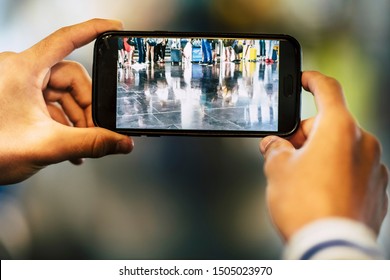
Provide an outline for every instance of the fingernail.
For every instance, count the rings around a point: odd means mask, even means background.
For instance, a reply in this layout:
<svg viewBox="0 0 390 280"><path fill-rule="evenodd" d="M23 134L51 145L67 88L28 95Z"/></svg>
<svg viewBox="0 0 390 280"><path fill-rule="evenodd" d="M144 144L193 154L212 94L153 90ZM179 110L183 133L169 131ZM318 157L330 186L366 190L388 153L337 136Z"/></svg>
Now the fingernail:
<svg viewBox="0 0 390 280"><path fill-rule="evenodd" d="M274 136L269 136L265 138L261 141L260 146L260 150L263 155L264 155L266 151L268 146L278 138Z"/></svg>
<svg viewBox="0 0 390 280"><path fill-rule="evenodd" d="M131 152L133 147L133 142L131 138L126 138L122 140L121 140L117 143L116 150L117 153L121 153L126 154Z"/></svg>

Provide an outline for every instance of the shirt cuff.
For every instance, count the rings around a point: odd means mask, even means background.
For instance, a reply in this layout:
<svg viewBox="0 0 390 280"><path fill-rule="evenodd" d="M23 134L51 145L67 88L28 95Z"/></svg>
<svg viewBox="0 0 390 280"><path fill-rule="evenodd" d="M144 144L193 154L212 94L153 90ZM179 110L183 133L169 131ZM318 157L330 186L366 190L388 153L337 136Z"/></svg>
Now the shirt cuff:
<svg viewBox="0 0 390 280"><path fill-rule="evenodd" d="M380 251L376 242L376 235L370 228L361 223L351 219L334 217L319 220L305 226L292 236L285 249L283 256L284 259L299 259L303 260L312 259L384 259Z"/></svg>

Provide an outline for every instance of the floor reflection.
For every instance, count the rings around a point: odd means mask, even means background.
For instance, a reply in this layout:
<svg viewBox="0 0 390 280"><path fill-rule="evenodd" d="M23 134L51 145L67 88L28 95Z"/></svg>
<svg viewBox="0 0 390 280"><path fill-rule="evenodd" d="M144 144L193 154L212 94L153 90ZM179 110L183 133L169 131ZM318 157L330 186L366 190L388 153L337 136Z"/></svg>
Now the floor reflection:
<svg viewBox="0 0 390 280"><path fill-rule="evenodd" d="M278 127L278 63L268 64L261 61L253 62L241 61L240 63L224 62L211 65L202 65L184 61L179 65L174 65L170 63L158 64L132 64L118 70L117 107L117 128L181 129L226 130L276 131Z"/></svg>

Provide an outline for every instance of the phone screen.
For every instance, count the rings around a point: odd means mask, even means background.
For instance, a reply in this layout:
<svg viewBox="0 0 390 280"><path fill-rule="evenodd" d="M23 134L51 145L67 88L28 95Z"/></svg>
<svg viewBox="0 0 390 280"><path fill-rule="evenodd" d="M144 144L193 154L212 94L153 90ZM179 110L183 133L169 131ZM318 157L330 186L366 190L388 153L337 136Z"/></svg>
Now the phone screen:
<svg viewBox="0 0 390 280"><path fill-rule="evenodd" d="M279 69L279 41L275 40L192 38L162 38L118 37L118 44L116 114L116 128L121 129L147 129L235 131L278 131Z"/></svg>
<svg viewBox="0 0 390 280"><path fill-rule="evenodd" d="M299 43L293 38L286 35L223 34L156 32L112 31L99 36L95 44L93 79L93 117L96 125L131 135L147 135L252 136L259 136L272 134L284 136L290 134L297 128L300 118L300 71L301 67Z"/></svg>

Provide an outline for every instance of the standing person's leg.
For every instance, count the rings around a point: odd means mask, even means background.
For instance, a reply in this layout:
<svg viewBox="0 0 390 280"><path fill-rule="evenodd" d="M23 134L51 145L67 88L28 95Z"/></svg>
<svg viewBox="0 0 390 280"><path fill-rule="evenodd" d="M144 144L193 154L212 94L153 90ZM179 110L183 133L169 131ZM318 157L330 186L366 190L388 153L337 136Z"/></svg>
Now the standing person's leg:
<svg viewBox="0 0 390 280"><path fill-rule="evenodd" d="M202 39L201 42L202 51L203 57L202 63L207 63L207 59L206 46L206 39Z"/></svg>
<svg viewBox="0 0 390 280"><path fill-rule="evenodd" d="M263 60L264 60L266 54L265 53L265 40L261 40L259 41L260 49L260 59Z"/></svg>
<svg viewBox="0 0 390 280"><path fill-rule="evenodd" d="M206 48L206 57L205 59L206 63L211 64L212 64L212 56L211 43L210 41L206 39L205 42L206 40L205 44Z"/></svg>
<svg viewBox="0 0 390 280"><path fill-rule="evenodd" d="M124 43L123 39L119 39L118 42L118 63L120 68L124 65L124 59L125 55L124 48Z"/></svg>
<svg viewBox="0 0 390 280"><path fill-rule="evenodd" d="M150 45L150 62L153 63L155 62L154 49L156 48L152 45Z"/></svg>
<svg viewBox="0 0 390 280"><path fill-rule="evenodd" d="M155 62L161 61L162 57L162 43L158 43L155 48L155 52L154 59Z"/></svg>
<svg viewBox="0 0 390 280"><path fill-rule="evenodd" d="M145 56L143 42L143 38L136 38L137 47L138 51L138 63L140 63L140 64L145 62L145 58L144 58Z"/></svg>
<svg viewBox="0 0 390 280"><path fill-rule="evenodd" d="M231 62L232 60L232 56L233 50L231 46L229 46L226 48L227 52L226 53L227 57L227 61Z"/></svg>
<svg viewBox="0 0 390 280"><path fill-rule="evenodd" d="M131 64L135 63L134 58L135 46L131 46L130 51L130 62Z"/></svg>
<svg viewBox="0 0 390 280"><path fill-rule="evenodd" d="M150 46L148 42L146 42L146 58L145 56L146 63L149 63L150 61Z"/></svg>
<svg viewBox="0 0 390 280"><path fill-rule="evenodd" d="M213 39L212 46L212 62L215 63L217 62L217 50L218 52L217 48L219 47L219 45L218 41L214 40Z"/></svg>
<svg viewBox="0 0 390 280"><path fill-rule="evenodd" d="M266 63L271 63L273 62L272 57L272 55L274 43L272 40L266 40Z"/></svg>
<svg viewBox="0 0 390 280"><path fill-rule="evenodd" d="M165 61L166 46L166 43L165 41L162 45L161 50L161 55L162 61L160 61L164 63Z"/></svg>

